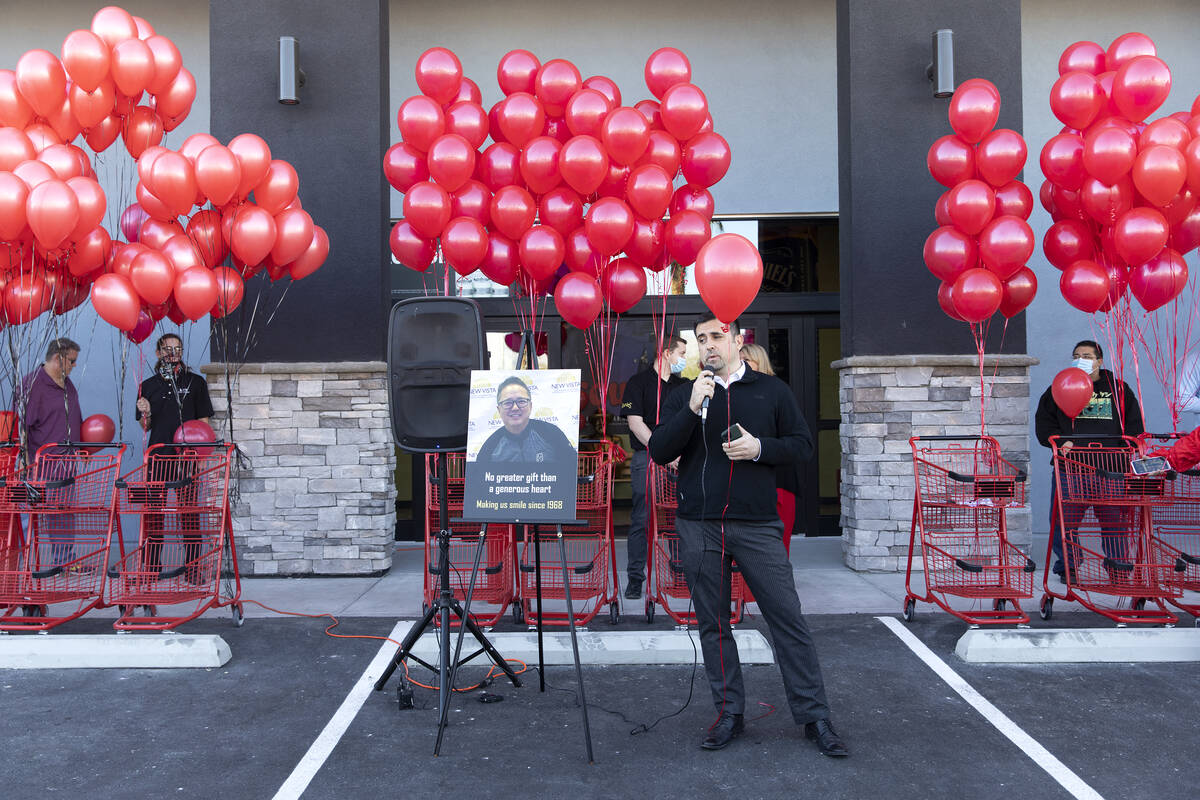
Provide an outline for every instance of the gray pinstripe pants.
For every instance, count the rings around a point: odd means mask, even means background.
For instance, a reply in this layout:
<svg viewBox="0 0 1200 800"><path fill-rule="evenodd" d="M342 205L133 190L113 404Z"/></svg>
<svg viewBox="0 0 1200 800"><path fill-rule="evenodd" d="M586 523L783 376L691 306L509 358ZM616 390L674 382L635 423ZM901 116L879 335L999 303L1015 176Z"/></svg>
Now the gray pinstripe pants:
<svg viewBox="0 0 1200 800"><path fill-rule="evenodd" d="M736 714L744 714L745 694L740 662L730 628L731 564L735 559L769 627L791 712L798 725L830 717L815 646L803 616L791 566L782 544L782 523L729 520L701 522L676 518L682 550L684 573L693 597L706 671L716 708Z"/></svg>

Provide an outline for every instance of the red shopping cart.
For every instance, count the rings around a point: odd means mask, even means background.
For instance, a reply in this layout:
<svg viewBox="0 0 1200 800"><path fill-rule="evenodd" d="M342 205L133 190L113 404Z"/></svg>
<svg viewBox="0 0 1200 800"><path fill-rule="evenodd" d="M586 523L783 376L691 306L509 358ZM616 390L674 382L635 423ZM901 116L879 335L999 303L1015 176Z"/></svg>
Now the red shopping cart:
<svg viewBox="0 0 1200 800"><path fill-rule="evenodd" d="M648 554L647 575L652 577L652 584L646 588L645 616L646 622L653 622L656 603L678 626L695 624L696 618L684 572L680 544L675 522L677 503L676 484L677 472L651 462L650 471L652 484L651 503L653 512L648 521ZM749 592L743 577L735 564L731 578L731 625L741 622Z"/></svg>
<svg viewBox="0 0 1200 800"><path fill-rule="evenodd" d="M1033 575L1037 565L1007 539L1006 509L1025 504L1025 474L1002 458L998 441L989 436L932 436L910 438L916 480L906 575L903 619L913 621L917 601L932 603L972 625L1027 623L1030 618L1020 609L1019 600L1033 597ZM918 532L926 593L919 596L912 587L913 565L917 550ZM952 598L971 599L973 607L967 611L952 605ZM990 608L979 605L990 600Z"/></svg>
<svg viewBox="0 0 1200 800"><path fill-rule="evenodd" d="M471 598L471 619L482 626L496 625L514 599L515 545L512 525L489 523L485 534L480 564ZM436 601L440 593L438 554L438 518L441 500L437 477L436 455L430 453L426 458L426 520L424 542L423 599L422 614ZM450 522L450 580L457 597L466 597L477 546L480 527L478 523ZM451 453L440 456L446 459L447 477L447 509L451 517L463 515L463 501L465 453ZM460 621L452 615L451 627L459 627ZM435 624L441 625L440 615L434 617Z"/></svg>
<svg viewBox="0 0 1200 800"><path fill-rule="evenodd" d="M620 610L616 594L617 574L610 502L612 486L612 458L608 442L588 442L584 440L579 453L576 517L583 525L562 528L567 562L565 576L558 551L556 534L550 535L551 524L527 525L525 540L521 543L519 561L519 597L513 614L517 621L534 619L538 577L537 562L541 564L541 583L542 621L548 625L569 625L570 619L565 609L546 608L547 602L565 601L565 584L569 581L575 624L587 625L607 603L611 624L619 623ZM600 446L585 449L588 444Z"/></svg>
<svg viewBox="0 0 1200 800"><path fill-rule="evenodd" d="M1093 438L1074 436L1068 449L1062 437L1051 437L1056 491L1055 519L1062 536L1066 588L1060 594L1051 589L1048 569L1044 576L1044 589L1040 609L1042 619L1051 619L1054 599L1075 602L1119 624L1174 624L1178 619L1166 609L1165 600L1182 595L1182 589L1170 583L1176 562L1151 534L1152 508L1171 504L1165 475L1133 475L1129 463L1142 454L1139 440L1127 437ZM1054 534L1047 545L1047 564L1053 557Z"/></svg>
<svg viewBox="0 0 1200 800"><path fill-rule="evenodd" d="M146 453L142 465L117 480L119 512L139 517L139 545L109 567L105 605L119 607L120 616L113 626L120 631L172 630L209 610L229 606L235 626L244 623L244 613L240 598L240 579L229 504L229 481L234 445L217 442L151 446ZM174 615L159 615L160 606L181 606Z"/></svg>
<svg viewBox="0 0 1200 800"><path fill-rule="evenodd" d="M1200 626L1200 604L1193 595L1184 594L1200 592L1200 468L1180 472L1169 472L1162 476L1146 476L1150 478L1164 477L1165 501L1152 503L1150 507L1151 525L1150 534L1154 547L1158 547L1168 561L1174 560L1174 569L1165 574L1166 585L1179 590L1179 596L1171 592L1166 599L1170 604L1193 616L1195 626ZM1143 434L1140 438L1148 449L1168 446L1184 434Z"/></svg>
<svg viewBox="0 0 1200 800"><path fill-rule="evenodd" d="M0 620L0 630L46 630L78 617L102 603L105 568L114 527L120 533L115 511L114 486L125 444L62 443L45 445L38 450L31 465L7 473L0 483L0 514L8 520L4 552L0 554L0 606L8 606ZM27 535L21 536L21 514L29 519Z"/></svg>

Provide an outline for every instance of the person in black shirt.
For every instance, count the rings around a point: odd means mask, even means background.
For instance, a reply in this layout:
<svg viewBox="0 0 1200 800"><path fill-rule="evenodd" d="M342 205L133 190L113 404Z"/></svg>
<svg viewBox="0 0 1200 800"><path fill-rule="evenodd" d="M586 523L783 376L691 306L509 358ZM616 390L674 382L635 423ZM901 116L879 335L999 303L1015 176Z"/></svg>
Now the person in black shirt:
<svg viewBox="0 0 1200 800"><path fill-rule="evenodd" d="M700 746L711 750L722 749L744 730L745 691L730 620L731 566L736 561L768 624L793 718L824 755L843 758L849 751L832 726L815 645L803 617L792 568L782 545L782 525L776 512L776 470L812 457L813 439L791 389L780 379L755 372L742 361L738 350L744 342L737 322L726 325L709 313L694 326L703 370L691 386L680 386L670 393L649 443L650 456L661 465L679 459L677 526L686 578L693 597L710 691L719 715ZM728 430L736 423L740 429L735 433Z"/></svg>
<svg viewBox="0 0 1200 800"><path fill-rule="evenodd" d="M671 389L685 382L679 375L686 366L686 340L672 333L666 340L666 346L655 358L653 366L637 373L627 381L622 400L622 412L628 422L633 453L631 460L631 485L632 505L630 525L627 538L627 585L624 595L628 600L641 598L647 551L647 470L648 458L646 446L659 419L659 411Z"/></svg>
<svg viewBox="0 0 1200 800"><path fill-rule="evenodd" d="M155 445L169 445L151 452L146 470L148 482L178 480L187 477L181 473L182 463L174 457L177 448L171 447L177 429L185 422L193 420L208 422L213 412L206 381L186 367L182 359L182 341L176 334L164 334L156 344L157 361L154 374L141 383L134 417L148 433L147 449ZM147 514L144 521L146 545L141 570L148 572L160 572L160 579L173 578L185 573L188 582L201 583L205 578L194 563L199 556L201 547L200 515L195 513L178 514L178 521L184 544L183 563L160 570L166 516L159 514ZM178 505L195 503L194 492L185 488L176 490ZM152 502L165 503L167 490L163 488Z"/></svg>
<svg viewBox="0 0 1200 800"><path fill-rule="evenodd" d="M493 432L485 441L476 458L477 463L489 466L511 464L524 466L541 465L559 465L576 462L577 453L564 433L554 424L541 420L531 419L532 401L529 388L519 377L511 376L501 383L497 392L497 405L503 427Z"/></svg>

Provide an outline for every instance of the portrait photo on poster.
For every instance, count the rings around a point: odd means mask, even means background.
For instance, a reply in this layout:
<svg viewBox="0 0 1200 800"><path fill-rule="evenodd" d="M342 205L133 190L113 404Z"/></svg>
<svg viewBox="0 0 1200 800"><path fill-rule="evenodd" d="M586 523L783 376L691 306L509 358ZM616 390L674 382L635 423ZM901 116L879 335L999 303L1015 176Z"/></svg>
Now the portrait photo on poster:
<svg viewBox="0 0 1200 800"><path fill-rule="evenodd" d="M467 434L463 518L478 521L513 522L566 522L575 519L578 465L580 370L498 370L472 371Z"/></svg>

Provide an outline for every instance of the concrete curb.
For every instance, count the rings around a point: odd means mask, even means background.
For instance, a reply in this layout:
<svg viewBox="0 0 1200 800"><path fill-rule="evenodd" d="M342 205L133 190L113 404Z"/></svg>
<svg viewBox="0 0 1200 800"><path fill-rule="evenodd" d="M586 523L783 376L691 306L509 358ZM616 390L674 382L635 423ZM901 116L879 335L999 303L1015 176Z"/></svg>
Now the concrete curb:
<svg viewBox="0 0 1200 800"><path fill-rule="evenodd" d="M86 669L109 668L136 669L178 668L217 668L229 662L232 656L229 646L220 636L183 634L113 635L92 635L8 636L0 637L0 669Z"/></svg>
<svg viewBox="0 0 1200 800"><path fill-rule="evenodd" d="M1006 629L1002 630L970 629L960 638L954 650L964 661L974 663L1104 663L1200 661L1200 630L1192 628L1085 628L1081 629Z"/></svg>
<svg viewBox="0 0 1200 800"><path fill-rule="evenodd" d="M670 631L616 631L610 632L578 631L580 662L586 665L652 665L689 664L702 659L698 632L693 631L674 630ZM537 632L489 633L489 639L505 659L518 659L530 665L538 663ZM734 630L734 636L742 664L773 664L773 652L763 634L753 630ZM544 634L544 658L547 665L574 665L569 632L556 631ZM414 647L413 654L430 663L438 663L437 641L432 633L425 633ZM469 633L462 646L464 657L479 648ZM451 635L451 655L457 642L457 630ZM471 663L486 663L486 656L482 656Z"/></svg>

